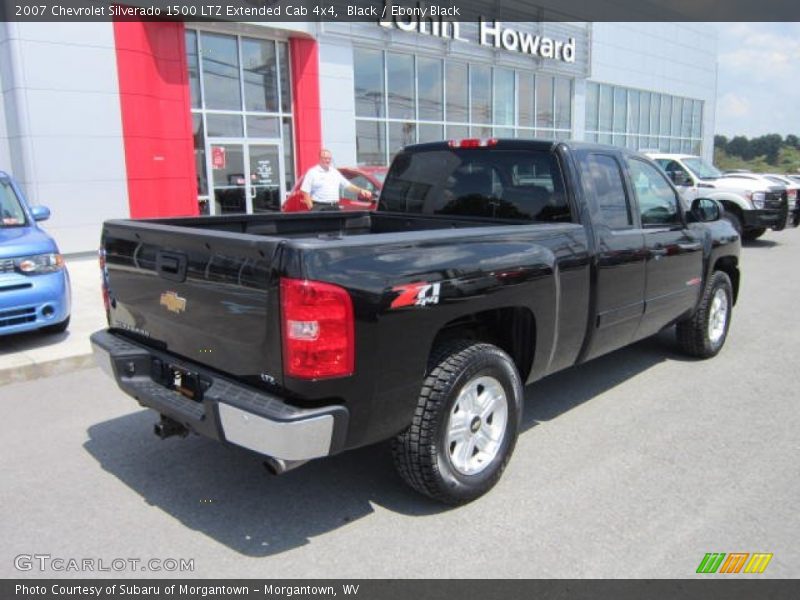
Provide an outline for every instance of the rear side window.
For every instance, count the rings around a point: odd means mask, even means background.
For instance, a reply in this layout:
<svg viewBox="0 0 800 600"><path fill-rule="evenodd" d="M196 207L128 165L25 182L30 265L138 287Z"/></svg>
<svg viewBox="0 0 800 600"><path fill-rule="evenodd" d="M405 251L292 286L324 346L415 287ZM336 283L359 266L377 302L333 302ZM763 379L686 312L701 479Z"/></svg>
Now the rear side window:
<svg viewBox="0 0 800 600"><path fill-rule="evenodd" d="M381 195L381 205L384 210L417 213L466 216L546 222L570 222L572 218L566 196L561 169L554 154L548 151L453 149L400 153L395 159Z"/></svg>
<svg viewBox="0 0 800 600"><path fill-rule="evenodd" d="M595 154L590 154L587 160L589 177L583 177L584 187L588 194L595 197L603 220L608 226L614 229L621 229L631 227L633 223L630 204L625 191L622 172L618 163L611 155Z"/></svg>

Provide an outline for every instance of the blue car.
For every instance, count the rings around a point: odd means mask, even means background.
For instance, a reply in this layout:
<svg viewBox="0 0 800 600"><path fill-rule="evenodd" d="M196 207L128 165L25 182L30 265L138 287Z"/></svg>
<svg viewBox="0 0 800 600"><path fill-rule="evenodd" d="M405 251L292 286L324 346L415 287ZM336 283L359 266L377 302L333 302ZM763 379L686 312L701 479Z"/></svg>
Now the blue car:
<svg viewBox="0 0 800 600"><path fill-rule="evenodd" d="M30 207L16 184L10 176L0 170L0 335L37 330L53 333L65 331L69 325L71 306L71 300L69 276L63 259L55 242L36 222L49 219L50 211L45 206Z"/></svg>

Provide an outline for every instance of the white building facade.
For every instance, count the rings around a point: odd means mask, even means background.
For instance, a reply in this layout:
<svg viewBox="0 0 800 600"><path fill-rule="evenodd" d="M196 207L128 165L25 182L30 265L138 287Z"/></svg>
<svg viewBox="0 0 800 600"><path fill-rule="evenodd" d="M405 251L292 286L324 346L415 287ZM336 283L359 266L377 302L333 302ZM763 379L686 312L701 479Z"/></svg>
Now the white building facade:
<svg viewBox="0 0 800 600"><path fill-rule="evenodd" d="M701 23L427 23L83 23L0 23L0 169L16 176L32 203L50 206L53 216L46 225L66 254L96 250L102 221L109 218L207 214L252 213L277 209L298 176L315 163L320 146L331 148L337 165L386 164L403 144L468 137L508 137L588 140L640 149L689 152L712 158L717 64L715 26Z"/></svg>

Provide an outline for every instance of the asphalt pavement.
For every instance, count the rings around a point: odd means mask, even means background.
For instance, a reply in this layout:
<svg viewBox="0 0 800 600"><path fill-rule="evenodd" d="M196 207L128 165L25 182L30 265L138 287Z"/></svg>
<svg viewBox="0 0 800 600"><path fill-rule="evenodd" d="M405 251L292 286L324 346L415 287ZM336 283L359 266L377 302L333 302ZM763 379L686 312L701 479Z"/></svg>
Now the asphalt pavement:
<svg viewBox="0 0 800 600"><path fill-rule="evenodd" d="M415 494L395 475L385 443L313 462L280 477L269 475L257 456L194 436L161 441L152 434L155 413L140 408L96 367L0 386L4 418L0 427L0 533L0 577L120 577L387 578L693 578L706 552L773 553L773 557L763 575L701 575L716 578L800 578L800 520L797 515L800 481L800 418L797 370L800 230L772 233L742 249L742 289L727 343L719 357L703 362L682 357L669 331L527 387L523 429L514 455L499 485L487 495L459 509L445 508ZM116 559L143 561L116 571L19 570L19 555L98 560L108 567ZM193 570L169 571L149 569L170 559L192 561Z"/></svg>

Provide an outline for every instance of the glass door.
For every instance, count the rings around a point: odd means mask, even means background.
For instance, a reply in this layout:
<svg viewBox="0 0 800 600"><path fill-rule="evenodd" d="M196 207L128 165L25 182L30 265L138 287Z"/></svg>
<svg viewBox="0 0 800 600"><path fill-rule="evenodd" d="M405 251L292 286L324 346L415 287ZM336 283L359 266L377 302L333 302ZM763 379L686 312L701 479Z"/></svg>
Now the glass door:
<svg viewBox="0 0 800 600"><path fill-rule="evenodd" d="M284 171L282 147L279 141L213 140L209 145L209 159L213 176L213 204L211 214L247 214L280 211L284 186Z"/></svg>
<svg viewBox="0 0 800 600"><path fill-rule="evenodd" d="M249 142L247 148L250 186L248 195L251 203L253 213L280 211L282 202L283 178L284 171L282 161L283 153L279 144L275 143L257 143Z"/></svg>
<svg viewBox="0 0 800 600"><path fill-rule="evenodd" d="M209 153L213 176L213 188L212 192L213 202L211 213L216 215L242 213L247 212L246 186L247 176L245 169L245 148L243 143L227 143L211 142Z"/></svg>

